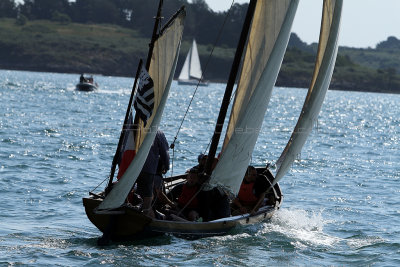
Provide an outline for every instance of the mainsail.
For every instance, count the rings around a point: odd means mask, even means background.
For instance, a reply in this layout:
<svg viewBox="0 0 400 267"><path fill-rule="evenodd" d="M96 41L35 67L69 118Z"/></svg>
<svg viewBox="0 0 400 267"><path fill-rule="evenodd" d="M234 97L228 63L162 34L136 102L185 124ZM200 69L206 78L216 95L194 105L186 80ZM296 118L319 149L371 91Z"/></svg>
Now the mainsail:
<svg viewBox="0 0 400 267"><path fill-rule="evenodd" d="M285 148L277 162L277 170L274 182L275 185L286 173L289 169L295 158L300 152L311 130L313 125L316 121L331 80L332 75L336 59L338 47L338 38L343 0L325 0L323 6L323 11L318 51L312 81L305 100L300 116L293 132Z"/></svg>
<svg viewBox="0 0 400 267"><path fill-rule="evenodd" d="M249 35L242 69L234 102L232 109L222 152L218 163L212 174L209 182L211 186L221 185L233 194L237 193L250 160L268 105L273 87L275 83L289 39L291 28L298 4L298 0L266 0L257 2Z"/></svg>
<svg viewBox="0 0 400 267"><path fill-rule="evenodd" d="M148 118L145 126L140 118L137 126L135 143L136 147L136 155L120 180L116 183L111 191L99 206L99 210L111 209L119 207L124 203L125 199L135 182L144 164L153 141L160 122L175 70L180 48L184 24L185 14L185 10L181 9L164 27L160 32L156 41L155 41L149 69L149 74L153 81L154 85L154 103L152 115Z"/></svg>
<svg viewBox="0 0 400 267"><path fill-rule="evenodd" d="M183 66L180 74L178 78L180 80L189 80L193 78L200 79L202 78L202 73L200 61L196 42L194 39L192 45L187 55Z"/></svg>

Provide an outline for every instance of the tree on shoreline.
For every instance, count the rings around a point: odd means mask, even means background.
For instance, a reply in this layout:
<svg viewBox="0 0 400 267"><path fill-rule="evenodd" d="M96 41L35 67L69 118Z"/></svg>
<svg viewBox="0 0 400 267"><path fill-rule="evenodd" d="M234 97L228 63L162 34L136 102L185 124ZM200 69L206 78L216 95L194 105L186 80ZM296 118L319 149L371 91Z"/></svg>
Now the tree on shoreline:
<svg viewBox="0 0 400 267"><path fill-rule="evenodd" d="M0 18L5 17L15 18L17 17L18 11L17 6L14 0L1 0L0 3Z"/></svg>

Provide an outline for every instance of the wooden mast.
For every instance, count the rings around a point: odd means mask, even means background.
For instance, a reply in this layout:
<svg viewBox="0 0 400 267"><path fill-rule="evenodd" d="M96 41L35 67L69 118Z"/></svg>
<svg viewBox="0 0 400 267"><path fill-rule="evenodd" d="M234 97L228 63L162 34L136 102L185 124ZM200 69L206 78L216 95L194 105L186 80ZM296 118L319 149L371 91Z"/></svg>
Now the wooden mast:
<svg viewBox="0 0 400 267"><path fill-rule="evenodd" d="M160 0L156 17L155 18L155 22L151 41L149 45L149 50L145 67L148 72L149 69L151 60L154 47L155 40L157 39L158 35L157 33L161 19L162 19L161 14L163 2L163 0Z"/></svg>
<svg viewBox="0 0 400 267"><path fill-rule="evenodd" d="M128 123L130 113L136 86L141 67L144 61L140 60L135 77L134 85L133 85L131 93L127 110L125 116L123 127L121 131L119 140L117 148L113 158L111 169L109 177L109 181L105 191L107 193L106 194L110 191L114 176L116 167L117 164L120 159L120 152L122 144L126 134L126 131L129 130Z"/></svg>
<svg viewBox="0 0 400 267"><path fill-rule="evenodd" d="M116 152L113 158L111 169L109 177L109 181L105 191L106 195L110 191L112 184L115 172L116 166L120 158L120 152L123 139L124 141L126 129L125 128L128 122L129 116L131 112L132 104L139 73L143 63L141 59L136 73L135 79L126 113L122 131L121 132L120 137L116 151ZM153 51L154 47L155 40L157 39L158 35L157 33L161 19L161 13L163 2L163 0L160 0L159 3L156 19L153 30L152 38L149 44L149 50L147 58L145 67L148 72L150 64ZM134 136L136 137L137 130L137 126L139 119L138 115L135 113L134 126Z"/></svg>
<svg viewBox="0 0 400 267"><path fill-rule="evenodd" d="M157 39L158 35L157 33L161 19L162 19L161 14L163 2L163 0L160 0L156 17L155 18L155 22L151 41L149 44L149 50L147 58L145 67L148 72L150 66L152 55L153 53L155 40ZM137 140L139 117L137 113L135 114L134 123L134 139L135 141Z"/></svg>
<svg viewBox="0 0 400 267"><path fill-rule="evenodd" d="M205 174L210 175L212 170L211 169L215 156L222 130L227 111L235 82L238 72L240 64L244 49L246 45L247 38L250 28L254 13L257 0L251 0L248 8L237 47L229 78L227 84L223 99L221 105L219 114L212 139L208 156L205 169Z"/></svg>

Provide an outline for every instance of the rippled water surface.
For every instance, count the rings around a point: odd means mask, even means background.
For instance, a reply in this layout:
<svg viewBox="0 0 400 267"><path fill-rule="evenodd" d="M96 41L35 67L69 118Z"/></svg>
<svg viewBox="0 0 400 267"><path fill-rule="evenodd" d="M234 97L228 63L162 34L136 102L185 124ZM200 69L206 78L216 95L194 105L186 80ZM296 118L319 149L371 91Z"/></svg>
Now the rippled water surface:
<svg viewBox="0 0 400 267"><path fill-rule="evenodd" d="M81 199L107 177L116 147L133 79L114 77L94 77L100 85L100 91L89 93L75 91L74 87L79 75L6 71L0 71L0 266L24 265L71 266L92 265L169 266L173 265L232 266L355 265L400 266L400 108L400 95L329 91L318 121L298 160L281 182L284 198L282 208L270 222L235 229L230 235L189 241L170 236L125 243L113 243L108 247L98 247L95 242L101 233L86 218ZM200 88L179 133L174 154L174 173L179 173L196 163L197 155L207 148L224 89L224 84L212 84L206 88ZM305 89L275 88L272 98L251 163L257 166L276 161L285 145L294 126L306 93ZM173 84L161 126L170 143L173 139L195 88Z"/></svg>

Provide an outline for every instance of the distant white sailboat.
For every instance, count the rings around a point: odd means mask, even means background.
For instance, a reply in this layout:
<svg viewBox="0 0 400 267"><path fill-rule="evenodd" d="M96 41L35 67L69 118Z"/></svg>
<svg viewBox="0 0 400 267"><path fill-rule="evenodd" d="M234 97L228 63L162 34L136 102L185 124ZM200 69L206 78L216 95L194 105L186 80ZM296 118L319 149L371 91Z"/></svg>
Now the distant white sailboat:
<svg viewBox="0 0 400 267"><path fill-rule="evenodd" d="M202 76L202 72L201 67L198 51L196 42L194 39L193 42L192 46L188 52L182 69L180 74L178 78L178 84L183 85L195 85L199 84L199 86L208 86L208 82L206 81L201 80Z"/></svg>

